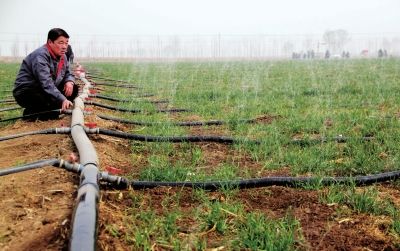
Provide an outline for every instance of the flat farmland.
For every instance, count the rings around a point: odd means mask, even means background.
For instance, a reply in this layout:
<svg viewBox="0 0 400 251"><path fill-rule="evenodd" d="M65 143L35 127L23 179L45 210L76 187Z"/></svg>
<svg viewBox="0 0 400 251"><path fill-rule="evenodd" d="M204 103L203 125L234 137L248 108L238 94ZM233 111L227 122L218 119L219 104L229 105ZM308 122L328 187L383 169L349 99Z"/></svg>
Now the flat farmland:
<svg viewBox="0 0 400 251"><path fill-rule="evenodd" d="M138 187L121 190L102 184L99 204L97 249L102 250L381 250L397 250L400 246L400 184L397 180L400 157L400 59L379 59L217 62L110 63L90 62L83 64L89 80L94 84L93 96L87 105L93 109L84 119L100 127L146 137L159 137L160 141L124 139L101 135L89 135L96 149L102 170L113 170L130 181L215 183L224 184L215 189L176 186ZM46 168L0 177L0 249L62 250L68 246L71 217L80 176L46 166ZM48 158L67 158L76 148L68 135L35 135L0 142L0 167L5 168ZM70 124L69 115L62 115L59 120L33 121L14 120L0 123L0 136ZM0 100L9 100L19 64L0 63ZM270 177L295 180L284 186L278 182L242 188L231 181L250 180L255 182ZM361 176L367 179L390 172L388 180L361 186L355 178ZM0 120L21 115L21 110L0 112ZM345 182L325 184L324 179L343 177ZM0 109L16 105L11 103L0 103ZM172 136L181 140L173 143ZM204 140L191 140L197 136ZM302 178L313 178L306 182Z"/></svg>

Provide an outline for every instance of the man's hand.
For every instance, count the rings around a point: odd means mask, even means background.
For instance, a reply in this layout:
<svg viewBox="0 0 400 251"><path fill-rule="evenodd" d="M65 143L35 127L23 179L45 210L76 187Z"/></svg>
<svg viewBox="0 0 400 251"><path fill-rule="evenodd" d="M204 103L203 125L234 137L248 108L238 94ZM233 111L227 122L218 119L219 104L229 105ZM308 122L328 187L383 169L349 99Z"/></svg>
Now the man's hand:
<svg viewBox="0 0 400 251"><path fill-rule="evenodd" d="M64 88L64 92L66 97L68 97L72 95L73 91L73 87L74 83L71 81L69 81L65 83Z"/></svg>
<svg viewBox="0 0 400 251"><path fill-rule="evenodd" d="M70 101L66 99L65 99L62 104L62 108L61 106L62 111L65 111L69 108L73 106L73 103Z"/></svg>

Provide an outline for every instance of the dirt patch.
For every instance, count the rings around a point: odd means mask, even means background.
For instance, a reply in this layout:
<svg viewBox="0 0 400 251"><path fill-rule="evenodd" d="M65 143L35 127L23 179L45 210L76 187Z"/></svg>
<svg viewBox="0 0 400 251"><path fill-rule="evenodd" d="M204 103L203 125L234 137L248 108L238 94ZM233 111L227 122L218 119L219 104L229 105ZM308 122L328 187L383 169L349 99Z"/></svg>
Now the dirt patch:
<svg viewBox="0 0 400 251"><path fill-rule="evenodd" d="M68 242L71 216L75 195L76 187L78 179L75 174L69 173L64 170L51 167L46 167L41 169L33 170L7 176L0 177L0 198L2 202L0 206L0 250L59 250L66 247ZM70 152L74 151L73 141L66 135L35 135L27 137L0 142L0 167L10 167L43 159L60 158L67 159ZM64 116L61 120L42 122L28 122L18 121L12 125L2 128L0 132L1 136L56 127L60 127L61 123L68 123L68 118Z"/></svg>

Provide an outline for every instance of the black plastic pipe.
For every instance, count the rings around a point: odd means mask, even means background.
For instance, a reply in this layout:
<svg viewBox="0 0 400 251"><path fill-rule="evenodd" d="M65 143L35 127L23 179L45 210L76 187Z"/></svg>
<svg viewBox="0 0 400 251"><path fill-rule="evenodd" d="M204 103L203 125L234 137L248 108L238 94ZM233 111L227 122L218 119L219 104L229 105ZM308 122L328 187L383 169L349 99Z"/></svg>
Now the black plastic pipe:
<svg viewBox="0 0 400 251"><path fill-rule="evenodd" d="M216 120L204 121L198 121L178 122L169 122L165 123L161 122L148 122L134 121L121 118L113 117L105 115L99 114L98 117L104 119L119 122L130 124L139 125L150 126L164 124L169 124L177 126L203 126L216 125L220 125L229 124L229 122L225 121ZM236 122L241 123L254 123L258 120L254 119L249 119L247 120L239 120Z"/></svg>
<svg viewBox="0 0 400 251"><path fill-rule="evenodd" d="M16 106L14 107L12 107L0 108L0 112L9 111L13 110L24 109L22 107Z"/></svg>
<svg viewBox="0 0 400 251"><path fill-rule="evenodd" d="M62 128L53 128L40 130L27 132L11 135L0 137L0 142L8 140L22 137L30 135L49 134L67 134L71 132L71 129L68 127L64 127Z"/></svg>
<svg viewBox="0 0 400 251"><path fill-rule="evenodd" d="M4 122L9 121L20 119L27 119L38 116L38 115L42 115L54 113L65 114L70 114L73 112L70 110L63 111L60 109L54 109L56 110L45 111L37 113L30 114L26 115L20 116L15 117L7 118L0 120L0 122ZM18 109L23 109L19 107L18 107Z"/></svg>
<svg viewBox="0 0 400 251"><path fill-rule="evenodd" d="M334 184L354 184L358 186L384 182L398 179L400 176L400 171L392 171L372 175L348 177L287 177L283 176L279 177L271 177L248 179L242 180L220 181L198 182L172 182L150 181L139 181L129 180L122 177L109 175L106 173L104 180L115 186L116 188L123 189L130 187L136 189L154 188L162 186L173 187L188 187L209 190L215 190L221 188L237 188L241 189L262 187L271 186L280 186L297 187L309 184L317 184L323 186L328 186Z"/></svg>
<svg viewBox="0 0 400 251"><path fill-rule="evenodd" d="M85 132L89 134L101 134L121 138L147 142L171 142L175 143L186 142L212 142L228 144L233 144L242 142L260 144L262 141L252 140L240 140L224 136L216 136L206 135L202 136L198 135L182 136L156 136L144 135L132 134L124 132L100 128L84 128ZM67 127L63 127L61 128L53 128L34 131L0 137L0 142L8 140L22 137L31 135L46 134L66 134L71 132L71 128ZM343 143L351 138L341 137L323 138L318 140L316 139L311 142L315 144L318 143L323 143L329 141L335 141L339 143ZM360 139L362 140L369 141L375 138L371 137L364 137ZM303 146L307 146L312 144L305 141L300 144ZM295 140L291 142L298 145L300 140Z"/></svg>
<svg viewBox="0 0 400 251"><path fill-rule="evenodd" d="M107 105L92 101L85 101L85 104L90 105L92 105L108 109L122 112L139 113L143 112L142 110L138 109L130 109L118 107ZM159 109L155 111L158 112L165 113L174 112L187 112L191 110L185 109L175 108L177 109Z"/></svg>
<svg viewBox="0 0 400 251"><path fill-rule="evenodd" d="M4 100L0 100L0 103L5 103L10 104L11 103L15 103L17 102L13 99L6 99Z"/></svg>
<svg viewBox="0 0 400 251"><path fill-rule="evenodd" d="M88 96L90 97L97 98L107 100L121 102L132 102L137 100L127 99L118 99L116 98L103 95L98 95L100 94L92 95L94 94ZM155 100L157 101L149 100L140 100L140 102L149 103L158 104L163 103L167 103L170 101L166 100Z"/></svg>
<svg viewBox="0 0 400 251"><path fill-rule="evenodd" d="M47 160L41 160L23 165L14 167L9 167L0 169L0 176L3 176L17 173L34 169L43 168L41 167L51 166L63 168L69 171L73 171L78 173L81 171L82 167L81 165L67 162L59 159L51 159Z"/></svg>
<svg viewBox="0 0 400 251"><path fill-rule="evenodd" d="M118 84L104 83L100 83L96 82L95 85L98 86L108 86L122 88L139 89L141 89L137 86L128 84Z"/></svg>
<svg viewBox="0 0 400 251"><path fill-rule="evenodd" d="M101 128L97 128L97 132L96 133L115 137L134 140L138 141L153 142L172 142L176 143L183 142L212 142L228 144L232 144L236 143L245 142L259 144L261 141L251 140L240 140L228 137L222 136L211 136L207 135L203 136L154 136L142 135L132 134L124 132L106 129Z"/></svg>
<svg viewBox="0 0 400 251"><path fill-rule="evenodd" d="M118 80L110 78L103 77L95 75L90 74L86 74L88 79L100 79L109 81L120 82L125 83L129 83L128 81L124 80Z"/></svg>
<svg viewBox="0 0 400 251"><path fill-rule="evenodd" d="M137 98L152 97L156 96L154 95L156 94L148 93L143 93L141 94L135 93L136 95L130 97ZM108 91L108 94L118 93L120 92L116 92L110 91L108 89L107 93ZM133 92L125 92L123 93L128 93L133 94Z"/></svg>
<svg viewBox="0 0 400 251"><path fill-rule="evenodd" d="M295 139L290 142L293 144L298 145L304 147L313 145L321 143L325 143L329 141L335 141L338 143L344 143L350 140L354 140L366 141L370 141L376 138L374 137L362 137L358 138L350 137L338 136L334 136L336 137L323 137L315 139Z"/></svg>

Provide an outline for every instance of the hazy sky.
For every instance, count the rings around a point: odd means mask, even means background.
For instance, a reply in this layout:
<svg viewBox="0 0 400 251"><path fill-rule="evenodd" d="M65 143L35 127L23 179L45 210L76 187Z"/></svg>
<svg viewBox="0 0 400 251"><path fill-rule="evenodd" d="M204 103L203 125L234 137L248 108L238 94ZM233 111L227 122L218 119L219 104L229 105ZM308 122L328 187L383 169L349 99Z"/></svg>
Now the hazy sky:
<svg viewBox="0 0 400 251"><path fill-rule="evenodd" d="M63 28L71 35L106 35L110 34L133 35L180 35L239 34L243 35L252 34L320 34L329 29L344 29L351 33L400 33L400 0L249 0L105 0L0 0L0 33L15 33L46 34L50 28L57 27Z"/></svg>

